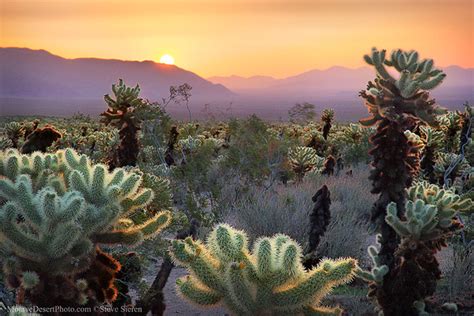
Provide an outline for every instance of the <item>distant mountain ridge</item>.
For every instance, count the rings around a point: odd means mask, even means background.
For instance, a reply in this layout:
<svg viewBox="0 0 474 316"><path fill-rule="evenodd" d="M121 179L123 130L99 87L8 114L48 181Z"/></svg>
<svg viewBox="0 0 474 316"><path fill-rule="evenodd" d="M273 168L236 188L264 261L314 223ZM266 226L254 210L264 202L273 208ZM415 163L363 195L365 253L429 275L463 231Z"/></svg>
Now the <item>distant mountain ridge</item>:
<svg viewBox="0 0 474 316"><path fill-rule="evenodd" d="M339 66L334 66L324 70L315 69L294 76L278 79L272 77L264 76L243 77L237 76L216 76L208 78L208 80L215 83L219 83L238 93L257 95L267 95L280 96L290 94L306 97L342 97L351 95L352 97L360 90L364 88L364 84L370 80L374 80L374 72L372 68L368 67L361 67L353 69ZM464 68L457 66L442 67L447 76L443 83L433 91L433 95L443 98L454 98L470 100L474 99L474 68Z"/></svg>
<svg viewBox="0 0 474 316"><path fill-rule="evenodd" d="M307 102L314 103L319 114L323 108L331 107L335 109L338 120L356 120L367 115L367 111L358 95L359 91L365 88L367 82L374 79L374 71L369 67L362 67L354 69L336 66L323 70L314 69L294 76L279 79L268 76L253 76L248 78L237 76L218 76L205 79L194 73L175 66L156 63L152 61L127 61L112 59L84 58L68 59L54 55L44 50L33 50L25 48L0 48L0 115L70 115L77 112L95 115L105 110L103 95L111 92L111 85L121 78L129 85L141 84L142 96L156 102L169 95L169 86L187 83L192 86L190 107L194 118L204 118L212 111L221 117L244 116L254 113L268 119L286 119L288 109L296 103ZM443 68L447 75L446 81L431 93L442 106L452 109L462 108L462 104L466 101L474 103L474 68L463 68L456 66ZM171 104L166 110L177 118L187 117L186 107Z"/></svg>
<svg viewBox="0 0 474 316"><path fill-rule="evenodd" d="M234 94L222 85L212 83L191 72L172 65L159 64L152 61L125 61L113 59L84 58L68 59L54 55L44 50L33 50L25 48L0 48L0 62L1 68L0 97L50 98L79 98L100 99L104 94L109 92L112 84L122 77L128 85L140 84L143 96L155 100L168 96L170 86L188 83L193 87L192 93L195 98L219 98L232 96Z"/></svg>

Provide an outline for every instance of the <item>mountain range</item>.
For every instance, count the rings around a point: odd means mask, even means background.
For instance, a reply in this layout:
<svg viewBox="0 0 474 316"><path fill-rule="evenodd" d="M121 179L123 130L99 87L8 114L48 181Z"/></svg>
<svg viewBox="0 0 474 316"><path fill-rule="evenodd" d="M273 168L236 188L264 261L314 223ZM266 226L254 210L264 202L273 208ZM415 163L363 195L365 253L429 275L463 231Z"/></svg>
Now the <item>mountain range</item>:
<svg viewBox="0 0 474 316"><path fill-rule="evenodd" d="M279 79L267 76L242 77L238 76L216 76L205 79L194 73L172 65L166 65L149 61L126 61L110 59L84 58L66 59L42 50L34 50L23 48L0 48L0 115L69 115L78 111L88 114L97 114L105 109L103 95L110 92L111 84L122 78L129 85L141 84L142 96L152 100L158 100L169 95L169 86L187 83L192 86L192 95L190 105L194 118L202 118L211 112L218 116L244 116L254 113L269 119L286 118L288 109L296 103L307 102L315 104L317 112L327 107L335 108L339 120L355 120L365 116L367 112L357 95L374 76L373 68L363 67L354 69L336 66L323 70L312 70L293 76ZM444 82L431 93L438 103L451 109L460 108L465 101L474 102L474 68L463 68L456 65L443 68L447 76ZM183 117L186 112L185 107L171 104L168 111L178 117Z"/></svg>

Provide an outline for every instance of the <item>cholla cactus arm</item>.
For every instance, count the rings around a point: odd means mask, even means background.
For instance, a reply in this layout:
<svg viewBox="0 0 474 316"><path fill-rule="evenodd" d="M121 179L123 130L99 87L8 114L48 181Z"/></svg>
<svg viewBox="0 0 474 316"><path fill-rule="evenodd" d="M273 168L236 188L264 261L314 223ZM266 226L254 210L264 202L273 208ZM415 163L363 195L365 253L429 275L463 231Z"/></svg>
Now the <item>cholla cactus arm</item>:
<svg viewBox="0 0 474 316"><path fill-rule="evenodd" d="M367 64L374 66L377 72L377 75L381 77L386 80L388 80L392 82L396 81L395 80L388 72L385 68L384 64L389 64L390 66L390 62L385 60L386 54L386 50L383 50L379 51L375 48L373 48L370 56L368 55L364 55L364 60L365 60Z"/></svg>
<svg viewBox="0 0 474 316"><path fill-rule="evenodd" d="M438 147L441 146L443 139L443 135L442 131L437 130L429 126L420 126L420 130L422 137L422 139L425 144L425 146L430 146L430 147L434 146Z"/></svg>
<svg viewBox="0 0 474 316"><path fill-rule="evenodd" d="M333 287L350 281L355 273L356 261L352 259L323 260L318 267L308 272L304 270L301 261L301 247L288 237L283 235L277 235L271 238L261 238L256 241L252 253L247 249L247 235L224 224L215 227L205 244L188 238L183 241L174 240L170 248L170 253L175 262L186 267L191 274L177 281L178 292L187 299L199 305L210 305L223 304L235 315L252 315L263 313L278 315L316 315L319 311L321 315L331 314L340 315L341 309L323 308L319 305L321 300Z"/></svg>
<svg viewBox="0 0 474 316"><path fill-rule="evenodd" d="M441 83L446 76L441 70L433 69L433 60L428 60L418 61L418 53L414 51L407 52L400 50L392 52L390 61L385 59L386 50L378 51L375 47L372 51L372 56L365 55L364 58L367 63L374 66L378 77L374 83L370 82L366 91L362 91L360 95L366 100L365 103L368 108L369 112L372 116L359 122L366 126L370 126L385 118L392 120L398 120L402 117L408 115L414 116L424 121L429 124L436 124L436 115L445 113L445 110L435 106L435 100L429 100L429 95L427 91L433 89ZM401 74L398 80L391 76L385 68L384 64L395 68Z"/></svg>
<svg viewBox="0 0 474 316"><path fill-rule="evenodd" d="M396 204L392 202L387 207L387 214L385 218L386 222L396 231L399 236L407 238L412 238L416 240L424 240L433 238L434 232L438 225L445 226L446 224L442 218L437 217L438 209L433 205L427 204L422 200L416 200L416 202L410 201L406 202L406 212L405 214L406 220L401 220L397 215L397 211ZM451 226L451 220L450 218L447 226Z"/></svg>
<svg viewBox="0 0 474 316"><path fill-rule="evenodd" d="M382 265L379 256L380 241L381 235L376 235L376 245L372 245L368 247L368 254L372 261L372 269L369 271L362 270L361 268L358 268L356 272L356 276L368 282L374 282L382 286L384 277L389 271L388 265Z"/></svg>
<svg viewBox="0 0 474 316"><path fill-rule="evenodd" d="M125 85L122 79L119 79L119 84L112 84L112 90L116 99L112 99L107 93L104 97L104 100L110 108L116 111L124 111L126 108L131 107L139 106L143 101L139 98L140 88L138 84L134 87L129 87ZM108 113L113 120L115 113Z"/></svg>
<svg viewBox="0 0 474 316"><path fill-rule="evenodd" d="M442 188L434 184L431 184L425 181L423 181L414 185L407 190L408 198L413 202L419 199L423 200L427 204L435 205L438 210L438 215L441 216L440 220L454 216L458 212L467 212L472 211L474 207L474 203L471 199L462 197L451 190Z"/></svg>

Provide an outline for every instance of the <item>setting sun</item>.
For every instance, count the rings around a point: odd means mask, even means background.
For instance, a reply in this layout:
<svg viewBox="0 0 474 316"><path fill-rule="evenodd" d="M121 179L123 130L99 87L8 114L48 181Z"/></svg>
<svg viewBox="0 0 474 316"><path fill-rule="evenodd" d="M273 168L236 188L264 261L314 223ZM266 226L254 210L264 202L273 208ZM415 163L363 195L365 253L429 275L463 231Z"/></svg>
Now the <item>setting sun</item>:
<svg viewBox="0 0 474 316"><path fill-rule="evenodd" d="M171 65L175 64L174 63L174 59L171 55L167 54L163 55L160 59L160 63Z"/></svg>

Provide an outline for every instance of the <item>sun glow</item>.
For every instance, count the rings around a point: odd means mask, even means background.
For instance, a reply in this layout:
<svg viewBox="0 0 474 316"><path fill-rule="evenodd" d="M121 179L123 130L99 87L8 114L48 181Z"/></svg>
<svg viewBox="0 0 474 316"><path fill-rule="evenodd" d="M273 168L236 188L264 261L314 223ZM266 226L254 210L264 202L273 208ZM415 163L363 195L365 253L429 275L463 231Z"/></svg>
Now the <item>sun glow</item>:
<svg viewBox="0 0 474 316"><path fill-rule="evenodd" d="M174 59L171 55L167 54L163 55L160 59L160 63L171 65L175 64L174 63Z"/></svg>

